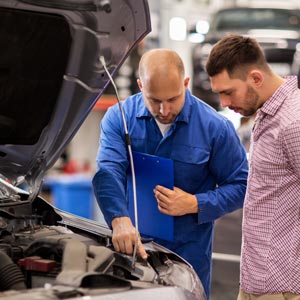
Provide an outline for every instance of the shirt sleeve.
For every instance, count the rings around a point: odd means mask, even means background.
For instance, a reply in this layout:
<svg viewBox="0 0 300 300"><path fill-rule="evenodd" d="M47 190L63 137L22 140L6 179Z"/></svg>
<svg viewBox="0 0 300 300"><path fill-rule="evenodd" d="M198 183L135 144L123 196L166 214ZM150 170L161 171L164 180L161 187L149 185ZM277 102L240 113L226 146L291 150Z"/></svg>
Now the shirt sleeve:
<svg viewBox="0 0 300 300"><path fill-rule="evenodd" d="M210 167L212 173L215 177L217 182L217 186L214 190L210 190L205 193L201 193L196 195L198 203L198 223L202 223L211 222L220 217L237 209L242 208L246 190L248 171L248 163L244 147L242 145L232 124L228 119L222 129L212 148Z"/></svg>
<svg viewBox="0 0 300 300"><path fill-rule="evenodd" d="M300 149L299 145L300 135L300 120L297 120L291 124L286 128L285 129L283 133L284 145L284 149L288 159L291 169L293 169L298 176L299 179L300 177Z"/></svg>
<svg viewBox="0 0 300 300"><path fill-rule="evenodd" d="M125 140L125 132L121 117L117 106L114 106L107 111L101 123L101 129L100 142L97 157L97 170L93 180L94 193L100 208L108 225L111 226L112 220L116 217L129 216L126 197L126 174L128 166L127 151Z"/></svg>

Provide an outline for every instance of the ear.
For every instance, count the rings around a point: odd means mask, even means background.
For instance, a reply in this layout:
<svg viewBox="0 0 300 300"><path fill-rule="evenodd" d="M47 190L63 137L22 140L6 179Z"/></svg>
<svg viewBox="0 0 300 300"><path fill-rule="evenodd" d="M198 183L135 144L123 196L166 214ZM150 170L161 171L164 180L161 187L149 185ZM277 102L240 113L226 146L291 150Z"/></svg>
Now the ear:
<svg viewBox="0 0 300 300"><path fill-rule="evenodd" d="M137 79L137 83L139 87L139 88L142 92L142 83L140 79Z"/></svg>
<svg viewBox="0 0 300 300"><path fill-rule="evenodd" d="M184 80L184 87L187 88L188 88L189 80L190 82L190 77L186 77Z"/></svg>
<svg viewBox="0 0 300 300"><path fill-rule="evenodd" d="M248 76L249 79L251 83L257 87L261 87L262 83L263 84L264 79L264 75L260 70L256 70L257 69L250 71L250 72Z"/></svg>

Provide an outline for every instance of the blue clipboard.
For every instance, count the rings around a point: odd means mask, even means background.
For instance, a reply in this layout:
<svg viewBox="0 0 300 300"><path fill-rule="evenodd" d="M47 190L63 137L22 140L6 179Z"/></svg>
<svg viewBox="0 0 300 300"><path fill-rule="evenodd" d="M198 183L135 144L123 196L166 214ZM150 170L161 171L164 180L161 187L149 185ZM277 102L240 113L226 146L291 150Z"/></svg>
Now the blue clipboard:
<svg viewBox="0 0 300 300"><path fill-rule="evenodd" d="M173 189L174 185L174 171L173 161L170 159L133 151L133 157L136 180L137 207L138 213L138 220L139 232L142 234L170 241L174 241L174 217L163 214L157 209L157 202L153 190L156 185L161 185L170 189ZM130 218L135 226L134 217L133 192L132 183L132 174L130 170L128 174L128 190L129 210Z"/></svg>

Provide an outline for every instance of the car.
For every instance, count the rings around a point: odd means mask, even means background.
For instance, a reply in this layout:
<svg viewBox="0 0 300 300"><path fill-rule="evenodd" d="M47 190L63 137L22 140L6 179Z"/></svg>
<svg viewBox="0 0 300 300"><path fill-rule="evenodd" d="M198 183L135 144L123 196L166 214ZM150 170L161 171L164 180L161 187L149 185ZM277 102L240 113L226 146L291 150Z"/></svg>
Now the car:
<svg viewBox="0 0 300 300"><path fill-rule="evenodd" d="M116 1L100 0L0 0L0 41L1 45L0 66L0 220L0 298L12 300L25 299L152 299L205 299L203 287L192 266L176 254L150 240L142 240L149 257L146 261L136 256L130 256L116 252L111 243L112 233L108 227L91 220L63 211L55 207L41 196L40 191L46 173L55 163L103 93L113 77L132 50L151 30L148 1L122 0Z"/></svg>
<svg viewBox="0 0 300 300"><path fill-rule="evenodd" d="M236 7L222 8L215 12L211 17L210 24L210 28L203 42L194 46L192 55L193 73L192 89L194 94L208 103L217 110L222 110L218 96L211 91L209 79L205 69L205 65L209 54L214 44L227 33L235 33L256 38L263 49L267 60L274 71L283 76L290 73L296 46L300 41L300 9L285 8L277 7L246 7L234 6Z"/></svg>
<svg viewBox="0 0 300 300"><path fill-rule="evenodd" d="M300 44L299 42L296 46L296 48L293 59L291 67L291 74L294 75L300 76Z"/></svg>

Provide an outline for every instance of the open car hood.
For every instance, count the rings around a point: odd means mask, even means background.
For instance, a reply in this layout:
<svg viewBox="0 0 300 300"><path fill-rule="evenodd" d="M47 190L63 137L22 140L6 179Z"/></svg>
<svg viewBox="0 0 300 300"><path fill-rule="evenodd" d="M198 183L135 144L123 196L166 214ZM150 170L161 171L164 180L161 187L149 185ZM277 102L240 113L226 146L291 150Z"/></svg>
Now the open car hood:
<svg viewBox="0 0 300 300"><path fill-rule="evenodd" d="M28 186L31 200L37 195L45 172L55 163L108 85L109 79L100 60L100 56L104 57L108 70L113 76L129 54L131 49L151 31L149 9L146 0L120 0L116 1L100 0L0 0L0 176L14 185L24 184Z"/></svg>

